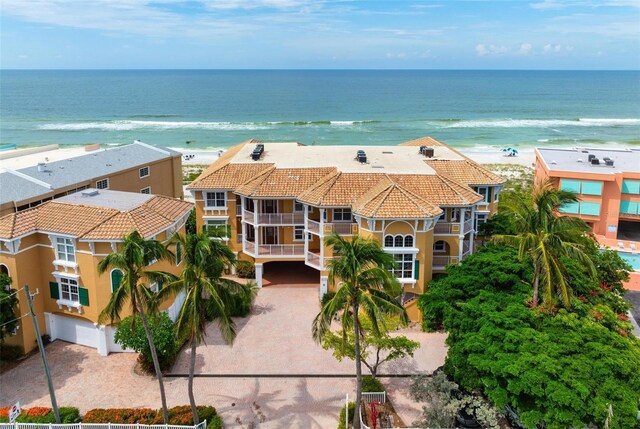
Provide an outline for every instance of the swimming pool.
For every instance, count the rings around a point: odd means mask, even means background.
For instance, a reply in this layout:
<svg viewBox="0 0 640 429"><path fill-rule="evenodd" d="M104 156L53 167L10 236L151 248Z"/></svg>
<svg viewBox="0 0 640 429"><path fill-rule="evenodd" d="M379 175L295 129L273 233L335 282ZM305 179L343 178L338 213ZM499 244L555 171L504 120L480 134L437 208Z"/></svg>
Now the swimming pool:
<svg viewBox="0 0 640 429"><path fill-rule="evenodd" d="M627 252L624 252L618 251L618 253L622 259L623 259L632 266L635 271L640 271L640 254L635 254Z"/></svg>

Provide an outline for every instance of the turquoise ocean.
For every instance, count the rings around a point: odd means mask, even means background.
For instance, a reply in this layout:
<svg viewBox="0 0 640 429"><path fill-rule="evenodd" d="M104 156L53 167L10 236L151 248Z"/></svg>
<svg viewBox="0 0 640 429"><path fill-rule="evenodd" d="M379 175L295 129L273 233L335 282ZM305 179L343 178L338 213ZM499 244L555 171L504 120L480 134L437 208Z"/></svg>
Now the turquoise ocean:
<svg viewBox="0 0 640 429"><path fill-rule="evenodd" d="M109 71L4 71L0 71L0 143L26 146L50 144L71 145L128 143L136 139L161 146L196 149L224 148L250 138L266 141L297 141L307 144L393 144L428 135L460 148L479 149L511 146L524 149L536 146L640 146L640 71L323 71L207 70Z"/></svg>

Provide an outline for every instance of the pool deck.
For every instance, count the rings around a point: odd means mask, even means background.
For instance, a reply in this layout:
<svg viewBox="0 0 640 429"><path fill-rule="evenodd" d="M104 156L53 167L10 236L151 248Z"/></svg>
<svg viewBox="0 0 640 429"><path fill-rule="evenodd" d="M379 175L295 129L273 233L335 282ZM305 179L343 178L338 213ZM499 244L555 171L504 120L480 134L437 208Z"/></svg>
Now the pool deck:
<svg viewBox="0 0 640 429"><path fill-rule="evenodd" d="M610 239L600 235L596 235L596 238L599 244L603 247L610 248L617 251L640 255L640 242L627 240ZM631 271L629 281L625 282L624 285L627 290L636 291L640 291L640 271ZM635 249L631 248L633 243Z"/></svg>

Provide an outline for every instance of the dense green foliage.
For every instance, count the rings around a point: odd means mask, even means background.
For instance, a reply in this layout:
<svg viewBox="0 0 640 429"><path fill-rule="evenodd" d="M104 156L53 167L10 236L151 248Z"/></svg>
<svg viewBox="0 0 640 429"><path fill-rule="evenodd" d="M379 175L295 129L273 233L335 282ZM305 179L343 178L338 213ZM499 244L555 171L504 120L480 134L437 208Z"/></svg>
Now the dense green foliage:
<svg viewBox="0 0 640 429"><path fill-rule="evenodd" d="M18 297L15 293L16 291L10 288L12 280L6 273L0 273L0 344L2 344L5 337L14 331L18 323L18 319L16 319L16 309L18 301Z"/></svg>
<svg viewBox="0 0 640 429"><path fill-rule="evenodd" d="M187 234L193 234L197 233L197 228L196 213L195 208L191 210L191 211L185 225L185 230Z"/></svg>
<svg viewBox="0 0 640 429"><path fill-rule="evenodd" d="M385 388L379 379L375 378L371 376L365 375L362 381L362 392L384 392Z"/></svg>
<svg viewBox="0 0 640 429"><path fill-rule="evenodd" d="M162 424L163 418L161 410L156 410L148 408L116 408L106 409L97 408L88 411L83 418L83 423L102 423L125 424L133 424L137 423L149 425L153 425ZM176 425L193 425L193 418L190 406L176 406L168 409L169 424ZM222 421L216 410L213 406L197 406L197 411L200 422L206 420L208 429L218 429L222 427Z"/></svg>
<svg viewBox="0 0 640 429"><path fill-rule="evenodd" d="M248 261L241 260L236 263L236 275L241 278L251 279L255 279L255 265Z"/></svg>
<svg viewBox="0 0 640 429"><path fill-rule="evenodd" d="M589 269L570 259L565 260L568 282L573 290L571 312L553 307L548 309L531 309L526 305L531 296L532 265L530 259L520 263L516 249L490 245L467 258L461 265L451 267L447 276L431 283L428 292L420 298L419 306L423 313L425 329L447 329L449 349L444 370L465 390L482 392L500 408L510 405L518 412L524 424L530 428L542 423L548 428L584 427L590 424L603 425L610 403L614 412L609 428L631 429L635 425L640 397L640 341L629 333L631 327L624 313L628 305L621 297L621 284L626 266L614 252L599 252L594 247L587 250L596 267L597 277L591 277Z"/></svg>
<svg viewBox="0 0 640 429"><path fill-rule="evenodd" d="M337 429L346 429L347 427L345 422L347 418L346 414L346 410L347 406L343 406L339 415L339 419ZM355 413L355 402L348 402L348 412L349 412L348 416L349 424L352 424L353 420L353 417Z"/></svg>
<svg viewBox="0 0 640 429"><path fill-rule="evenodd" d="M174 324L165 312L161 312L154 315L148 315L148 321L149 327L152 333L154 343L156 347L161 368L165 370L171 367L183 342L178 341L174 333ZM121 321L116 330L115 335L115 342L125 348L129 348L141 354L142 358L141 362L144 368L149 371L153 371L153 363L149 345L144 328L140 320L140 316L129 316Z"/></svg>

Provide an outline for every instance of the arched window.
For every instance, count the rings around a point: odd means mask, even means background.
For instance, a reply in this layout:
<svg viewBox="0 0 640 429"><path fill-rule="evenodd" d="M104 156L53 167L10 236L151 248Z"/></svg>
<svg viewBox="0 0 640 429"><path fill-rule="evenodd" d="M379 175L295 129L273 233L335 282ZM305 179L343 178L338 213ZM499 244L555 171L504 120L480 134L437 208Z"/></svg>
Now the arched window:
<svg viewBox="0 0 640 429"><path fill-rule="evenodd" d="M386 235L384 241L384 247L393 247L394 245L394 237L391 235Z"/></svg>
<svg viewBox="0 0 640 429"><path fill-rule="evenodd" d="M395 247L403 247L404 243L404 237L401 235L397 235L396 237L395 235L394 246Z"/></svg>
<svg viewBox="0 0 640 429"><path fill-rule="evenodd" d="M119 287L121 283L122 279L124 275L122 271L118 269L115 269L111 271L111 285L112 293L116 291Z"/></svg>
<svg viewBox="0 0 640 429"><path fill-rule="evenodd" d="M409 235L406 235L404 239L404 247L413 247L414 239L413 241L413 236Z"/></svg>
<svg viewBox="0 0 640 429"><path fill-rule="evenodd" d="M9 275L9 271L7 265L3 264L0 264L0 273L4 274Z"/></svg>
<svg viewBox="0 0 640 429"><path fill-rule="evenodd" d="M435 242L434 241L433 248L434 253L446 253L447 251L447 243L444 241L440 240Z"/></svg>

